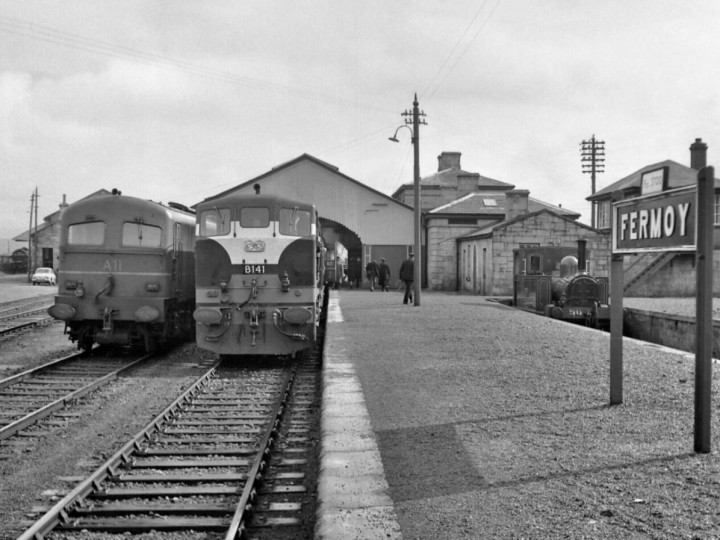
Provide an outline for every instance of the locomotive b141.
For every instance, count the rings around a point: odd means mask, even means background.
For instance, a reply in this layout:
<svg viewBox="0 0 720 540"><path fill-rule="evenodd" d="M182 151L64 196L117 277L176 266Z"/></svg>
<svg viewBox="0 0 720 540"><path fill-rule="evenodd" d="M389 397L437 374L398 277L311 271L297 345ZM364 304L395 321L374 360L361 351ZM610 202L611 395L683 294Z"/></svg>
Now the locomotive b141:
<svg viewBox="0 0 720 540"><path fill-rule="evenodd" d="M553 246L531 246L514 250L515 264L514 289L514 305L519 308L536 312L554 318L598 328L608 329L610 322L610 311L608 303L609 287L608 278L592 276L587 270L586 243L580 240L576 253L573 248Z"/></svg>
<svg viewBox="0 0 720 540"><path fill-rule="evenodd" d="M323 298L323 276L325 252L321 237L318 214L313 205L269 195L261 195L256 184L256 195L233 194L205 201L197 205L196 280L196 337L198 346L222 356L251 355L292 355L315 344Z"/></svg>
<svg viewBox="0 0 720 540"><path fill-rule="evenodd" d="M61 218L58 282L58 294L48 311L51 316L65 322L65 331L80 349L90 349L95 343L144 348L148 351L193 334L192 312L194 308L194 239L195 215L182 205L171 203L166 206L155 202L122 195L114 189L113 194L81 200L65 209Z"/></svg>

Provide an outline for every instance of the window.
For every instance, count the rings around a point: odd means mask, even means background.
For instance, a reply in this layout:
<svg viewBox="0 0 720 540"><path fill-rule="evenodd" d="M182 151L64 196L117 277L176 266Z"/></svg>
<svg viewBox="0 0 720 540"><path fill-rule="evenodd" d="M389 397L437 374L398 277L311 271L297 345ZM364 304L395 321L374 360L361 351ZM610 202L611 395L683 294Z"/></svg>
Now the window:
<svg viewBox="0 0 720 540"><path fill-rule="evenodd" d="M246 207L240 209L240 226L244 228L265 228L269 226L270 218L270 212L268 208L264 207Z"/></svg>
<svg viewBox="0 0 720 540"><path fill-rule="evenodd" d="M714 205L714 225L720 225L720 195L715 194Z"/></svg>
<svg viewBox="0 0 720 540"><path fill-rule="evenodd" d="M489 207L493 207L497 206L497 203L495 199L485 198L482 199L485 206Z"/></svg>
<svg viewBox="0 0 720 540"><path fill-rule="evenodd" d="M230 210L227 208L221 208L213 207L212 209L201 212L199 221L200 223L200 236L216 236L229 234L230 230Z"/></svg>
<svg viewBox="0 0 720 540"><path fill-rule="evenodd" d="M541 259L541 255L530 255L530 266L527 273L533 275L537 275L542 273Z"/></svg>
<svg viewBox="0 0 720 540"><path fill-rule="evenodd" d="M103 245L105 236L105 230L106 226L104 222L97 221L75 224L68 226L68 239L67 241L69 245L93 245L98 246Z"/></svg>
<svg viewBox="0 0 720 540"><path fill-rule="evenodd" d="M598 202L596 218L596 228L601 229L608 229L611 227L610 210L611 204L610 200Z"/></svg>
<svg viewBox="0 0 720 540"><path fill-rule="evenodd" d="M311 213L306 210L301 210L297 207L291 208L281 208L279 215L279 230L280 234L294 236L306 236L310 235L311 229Z"/></svg>
<svg viewBox="0 0 720 540"><path fill-rule="evenodd" d="M160 247L162 238L162 228L146 224L141 221L137 222L127 222L123 223L121 245L127 247Z"/></svg>

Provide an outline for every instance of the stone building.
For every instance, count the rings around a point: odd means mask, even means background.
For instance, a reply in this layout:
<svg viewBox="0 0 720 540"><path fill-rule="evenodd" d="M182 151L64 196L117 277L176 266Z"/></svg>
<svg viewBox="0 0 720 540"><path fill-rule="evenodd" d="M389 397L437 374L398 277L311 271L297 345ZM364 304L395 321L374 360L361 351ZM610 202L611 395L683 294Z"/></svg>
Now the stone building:
<svg viewBox="0 0 720 540"><path fill-rule="evenodd" d="M438 158L438 172L421 179L421 205L423 212L423 282L426 287L437 290L461 290L478 294L512 294L512 251L522 243L575 247L579 236L584 235L598 255L607 251L609 236L578 222L580 214L530 197L530 192L507 183L463 170L459 152L443 152ZM403 184L392 196L408 205L413 205L414 184ZM535 215L535 220L526 222L522 218Z"/></svg>

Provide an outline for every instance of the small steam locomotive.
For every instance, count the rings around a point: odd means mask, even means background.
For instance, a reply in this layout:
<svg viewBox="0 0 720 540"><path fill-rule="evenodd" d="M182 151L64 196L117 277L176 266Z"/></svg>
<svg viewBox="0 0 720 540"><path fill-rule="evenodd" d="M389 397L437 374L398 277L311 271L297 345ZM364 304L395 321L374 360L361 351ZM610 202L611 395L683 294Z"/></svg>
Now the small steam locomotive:
<svg viewBox="0 0 720 540"><path fill-rule="evenodd" d="M608 329L610 322L610 311L608 303L609 283L608 278L592 276L588 271L585 240L579 240L577 251L572 248L555 246L534 246L514 249L515 270L513 303L516 307L545 315L554 318L597 328Z"/></svg>

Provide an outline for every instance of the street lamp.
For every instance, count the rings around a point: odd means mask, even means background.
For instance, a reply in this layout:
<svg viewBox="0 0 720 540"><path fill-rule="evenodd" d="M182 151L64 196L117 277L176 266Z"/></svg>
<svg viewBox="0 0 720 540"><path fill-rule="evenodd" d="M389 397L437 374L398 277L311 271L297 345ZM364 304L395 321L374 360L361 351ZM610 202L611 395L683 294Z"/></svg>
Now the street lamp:
<svg viewBox="0 0 720 540"><path fill-rule="evenodd" d="M420 113L418 107L417 95L415 95L412 112L408 111L403 112L402 115L406 117L405 124L400 126L396 129L395 133L389 140L395 142L399 142L397 135L400 129L404 127L409 129L411 133L411 142L414 147L414 254L415 258L414 265L414 306L420 306L421 302L421 275L422 262L421 239L421 215L420 192L419 155L419 126L421 122L419 117L424 115L424 113ZM408 125L411 121L406 118L412 116L412 128ZM422 124L426 124L423 119Z"/></svg>

